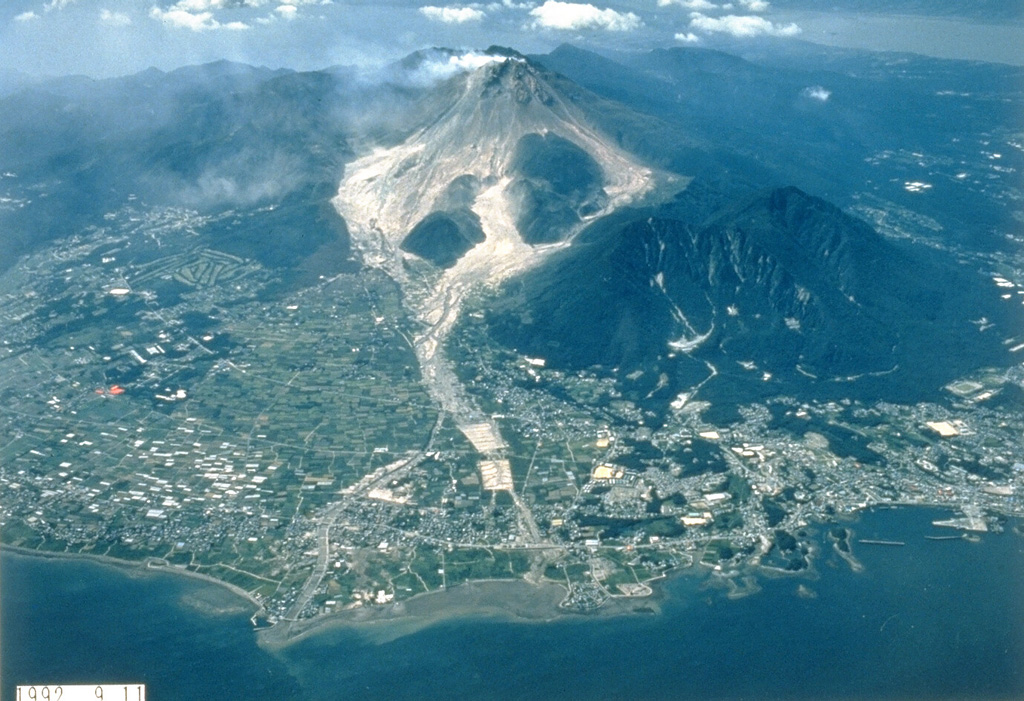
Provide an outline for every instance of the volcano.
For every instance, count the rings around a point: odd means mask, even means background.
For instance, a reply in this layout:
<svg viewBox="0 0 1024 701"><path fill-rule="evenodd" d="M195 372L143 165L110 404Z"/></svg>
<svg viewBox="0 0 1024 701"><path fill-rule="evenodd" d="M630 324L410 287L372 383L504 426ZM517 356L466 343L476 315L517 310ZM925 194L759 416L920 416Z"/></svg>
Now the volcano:
<svg viewBox="0 0 1024 701"><path fill-rule="evenodd" d="M333 203L347 223L353 245L363 264L384 270L401 286L407 307L423 329L413 340L425 382L437 401L465 427L480 419L473 401L465 395L442 350L467 295L532 268L571 241L585 226L612 212L686 183L685 179L653 171L592 126L577 102L585 92L516 52L493 49L484 54L462 55L449 52L418 57L416 71L419 75L449 73L451 66L476 65L430 87L421 123L391 145L380 146L349 164Z"/></svg>
<svg viewBox="0 0 1024 701"><path fill-rule="evenodd" d="M348 223L354 244L368 264L387 265L410 255L440 267L495 270L509 263L528 263L535 247L567 241L588 222L640 198L655 188L655 173L594 128L570 95L558 83L566 82L517 53L494 50L476 57L478 69L461 73L436 86L435 112L425 116L422 125L398 144L378 148L349 165L334 204ZM447 55L450 63L459 57Z"/></svg>

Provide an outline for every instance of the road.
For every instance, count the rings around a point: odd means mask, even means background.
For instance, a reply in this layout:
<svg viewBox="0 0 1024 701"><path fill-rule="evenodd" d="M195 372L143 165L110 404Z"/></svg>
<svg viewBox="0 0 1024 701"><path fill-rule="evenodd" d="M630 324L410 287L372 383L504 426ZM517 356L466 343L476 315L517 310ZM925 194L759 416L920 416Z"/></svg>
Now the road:
<svg viewBox="0 0 1024 701"><path fill-rule="evenodd" d="M424 447L404 460L398 462L382 474L364 484L360 484L357 491L330 506L319 519L316 527L317 561L313 571L307 579L293 604L284 615L283 619L289 621L297 621L302 611L313 598L327 573L331 559L330 544L330 532L353 495L363 496L377 486L386 483L398 473L412 468L424 459L433 449L433 445L445 418L445 412L440 412Z"/></svg>

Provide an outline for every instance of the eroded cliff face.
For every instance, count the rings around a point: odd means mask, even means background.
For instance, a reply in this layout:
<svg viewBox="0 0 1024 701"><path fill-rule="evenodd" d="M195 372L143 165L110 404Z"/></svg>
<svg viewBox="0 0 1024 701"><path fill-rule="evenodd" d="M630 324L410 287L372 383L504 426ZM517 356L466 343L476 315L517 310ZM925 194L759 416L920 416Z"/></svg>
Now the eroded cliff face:
<svg viewBox="0 0 1024 701"><path fill-rule="evenodd" d="M428 382L444 369L437 350L456 319L466 293L482 285L493 284L533 267L577 234L587 223L651 193L660 177L591 127L571 97L551 83L552 75L518 55L493 55L477 69L457 75L434 87L436 110L400 143L375 149L350 164L333 203L348 225L354 246L365 264L385 269L403 288L407 304L426 330L414 341Z"/></svg>

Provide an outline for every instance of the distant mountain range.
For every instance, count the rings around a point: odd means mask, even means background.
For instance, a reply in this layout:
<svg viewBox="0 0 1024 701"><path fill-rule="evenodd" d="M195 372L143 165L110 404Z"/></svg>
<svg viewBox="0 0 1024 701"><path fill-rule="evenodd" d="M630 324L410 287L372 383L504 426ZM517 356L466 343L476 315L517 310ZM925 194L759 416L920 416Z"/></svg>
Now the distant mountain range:
<svg viewBox="0 0 1024 701"><path fill-rule="evenodd" d="M222 63L105 81L71 78L37 84L0 98L0 168L10 205L0 211L0 266L47 241L75 234L118 207L182 207L212 216L200 231L214 246L278 268L339 272L370 263L459 293L484 283L496 285L485 314L490 334L500 344L566 369L600 368L667 376L659 401L712 370L737 386L788 385L837 396L868 388L875 396L918 397L975 366L1008 362L1003 340L1021 322L982 277L939 250L889 241L840 209L882 172L899 179L902 165L881 172L867 157L911 145L948 150L952 133L981 133L1013 119L998 104L990 110L951 109L925 59L911 82L881 79L859 57L841 71L759 65L719 52L682 48L606 58L567 45L546 56L529 57L498 47L471 56L445 50L419 52L370 80L350 68L300 73ZM915 201L956 231L955 244L997 248L1005 208L951 187L948 198ZM1012 69L963 66L980 90L1013 79Z"/></svg>
<svg viewBox="0 0 1024 701"><path fill-rule="evenodd" d="M1024 7L1015 0L980 0L968 3L950 0L842 0L842 2L829 5L827 9L850 13L897 14L911 14L934 17L965 17L983 21L1018 20L1024 19ZM822 5L811 0L776 0L772 5L777 9L798 9L816 11L825 9Z"/></svg>

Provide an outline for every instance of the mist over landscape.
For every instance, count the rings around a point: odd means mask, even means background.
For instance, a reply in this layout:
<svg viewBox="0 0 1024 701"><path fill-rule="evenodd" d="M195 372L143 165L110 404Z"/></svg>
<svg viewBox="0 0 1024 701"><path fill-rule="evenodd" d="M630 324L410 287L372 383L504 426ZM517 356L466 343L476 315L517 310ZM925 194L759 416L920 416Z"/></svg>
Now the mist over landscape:
<svg viewBox="0 0 1024 701"><path fill-rule="evenodd" d="M123 681L167 699L245 692L245 697L490 698L1012 698L1024 692L1024 610L1014 593L1024 573L1024 182L1024 68L1015 52L1024 31L1019 2L846 2L829 10L801 0L640 0L607 6L551 0L430 6L333 1L205 0L14 0L0 10L0 533L4 557L2 698ZM847 668L801 664L821 649L837 650ZM889 677L874 672L881 660L897 660ZM729 660L755 659L742 675ZM60 635L62 655L44 652Z"/></svg>

